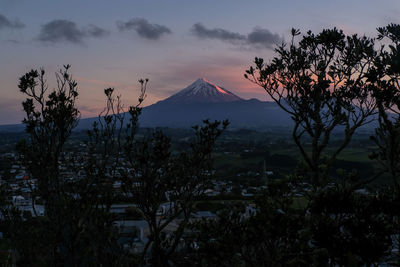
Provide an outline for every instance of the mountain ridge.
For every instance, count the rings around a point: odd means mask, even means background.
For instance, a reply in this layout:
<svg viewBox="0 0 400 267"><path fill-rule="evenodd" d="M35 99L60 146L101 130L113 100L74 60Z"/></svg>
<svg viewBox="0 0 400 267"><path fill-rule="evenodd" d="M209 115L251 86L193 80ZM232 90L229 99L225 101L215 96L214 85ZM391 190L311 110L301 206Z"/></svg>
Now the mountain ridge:
<svg viewBox="0 0 400 267"><path fill-rule="evenodd" d="M187 87L167 98L158 102L185 103L198 103L221 102L226 102L239 101L243 99L231 92L225 89L210 82L204 78L199 78L194 82Z"/></svg>
<svg viewBox="0 0 400 267"><path fill-rule="evenodd" d="M247 128L264 129L277 126L288 126L292 123L288 114L281 110L275 102L261 101L255 98L246 100L238 96L224 88L216 85L204 78L200 78L188 86L169 97L154 104L143 108L139 122L141 127L173 127L184 128L199 124L205 119L214 120L222 120L227 119L231 122L230 127L239 128Z"/></svg>

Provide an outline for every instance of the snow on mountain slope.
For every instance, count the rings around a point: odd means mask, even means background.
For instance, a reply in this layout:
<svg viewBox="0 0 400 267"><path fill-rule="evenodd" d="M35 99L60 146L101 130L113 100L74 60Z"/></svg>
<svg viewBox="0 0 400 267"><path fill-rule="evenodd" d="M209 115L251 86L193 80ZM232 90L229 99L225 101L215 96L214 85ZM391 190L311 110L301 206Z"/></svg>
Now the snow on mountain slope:
<svg viewBox="0 0 400 267"><path fill-rule="evenodd" d="M244 100L231 92L216 85L210 82L203 78L197 80L186 88L166 99L160 102L171 103L205 103L230 102Z"/></svg>

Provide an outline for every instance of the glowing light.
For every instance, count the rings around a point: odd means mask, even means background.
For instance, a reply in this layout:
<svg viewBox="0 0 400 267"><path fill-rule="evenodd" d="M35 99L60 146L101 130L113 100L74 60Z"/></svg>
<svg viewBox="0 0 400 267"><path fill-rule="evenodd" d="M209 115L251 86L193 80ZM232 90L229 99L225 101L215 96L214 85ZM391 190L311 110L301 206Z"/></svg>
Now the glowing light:
<svg viewBox="0 0 400 267"><path fill-rule="evenodd" d="M230 94L224 90L216 85L207 80L208 79L202 78L202 80L212 85L221 93L226 94Z"/></svg>

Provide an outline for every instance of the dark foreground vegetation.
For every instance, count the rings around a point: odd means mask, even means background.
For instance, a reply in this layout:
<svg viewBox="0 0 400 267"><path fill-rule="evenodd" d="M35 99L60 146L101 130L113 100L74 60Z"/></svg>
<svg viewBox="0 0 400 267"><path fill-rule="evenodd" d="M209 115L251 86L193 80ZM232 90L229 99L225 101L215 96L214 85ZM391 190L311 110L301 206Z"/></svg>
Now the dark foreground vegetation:
<svg viewBox="0 0 400 267"><path fill-rule="evenodd" d="M279 142L272 153L260 145L238 149L238 143L229 143L228 133L222 134L229 122L204 122L203 126L193 128L194 135L182 143L174 142L161 130L138 135L138 120L148 81L140 80L141 90L138 102L125 113L112 88L105 89L106 108L87 135L80 149L69 149L68 143L80 117L74 103L78 96L77 85L68 72L68 65L57 74L58 88L48 94L44 70L32 71L20 78L19 89L29 98L22 104L25 111L26 140L18 144L18 160L26 171L30 198L30 209L23 210L17 200L7 197L14 190L8 182L2 186L1 227L3 234L1 254L3 265L36 266L288 266L370 266L384 264L396 266L400 264L399 244L400 234L400 137L399 133L400 83L400 25L390 25L378 29L378 40L356 36L347 36L337 29L325 30L316 35L309 32L297 42L298 31L293 29L291 43L277 47L275 58L267 63L256 57L255 65L247 70L245 77L265 89L266 93L284 110L290 114L294 124L291 134L292 145ZM352 171L341 156L356 145L357 134L363 126L375 121L377 127L370 141L370 169L365 165L358 166L359 172ZM252 177L258 190L230 197L207 195L213 186L217 175L244 183ZM257 157L260 164L254 167L262 175L238 169L230 172L223 161L217 158L218 170L214 172L211 155L235 155L237 164ZM299 154L291 155L275 152L292 148L294 143ZM272 165L282 172L273 179L269 170ZM122 202L125 206L124 218L116 211ZM125 221L130 221L136 230L125 231L129 226ZM386 184L376 182L383 177L389 180ZM129 124L122 124L128 117Z"/></svg>

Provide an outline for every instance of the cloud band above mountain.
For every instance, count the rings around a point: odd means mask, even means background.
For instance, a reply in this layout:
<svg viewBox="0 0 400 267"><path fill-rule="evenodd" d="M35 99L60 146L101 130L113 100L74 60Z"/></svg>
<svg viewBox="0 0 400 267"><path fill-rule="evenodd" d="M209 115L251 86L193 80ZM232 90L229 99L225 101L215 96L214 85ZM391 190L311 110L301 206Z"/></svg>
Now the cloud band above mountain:
<svg viewBox="0 0 400 267"><path fill-rule="evenodd" d="M90 37L99 38L108 35L108 31L94 25L89 25L88 28L78 28L77 23L67 20L53 20L43 25L37 39L42 42L53 43L59 43L64 42L78 44L82 44L85 38Z"/></svg>
<svg viewBox="0 0 400 267"><path fill-rule="evenodd" d="M199 23L195 23L197 24L194 24L191 30L197 37L201 38L216 39L224 41L226 41L234 43L239 42L246 41L246 36L241 34L229 31L224 29L218 28L210 29L206 28L203 24Z"/></svg>
<svg viewBox="0 0 400 267"><path fill-rule="evenodd" d="M235 44L240 45L250 46L262 48L267 48L271 49L275 45L283 42L283 38L282 38L277 34L275 34L268 30L260 27L255 27L252 32L246 35L219 28L210 29L206 27L201 23L197 23L192 26L191 31L196 37L203 39L214 39Z"/></svg>
<svg viewBox="0 0 400 267"><path fill-rule="evenodd" d="M146 19L142 18L134 18L126 22L117 21L117 26L120 31L127 31L134 30L140 37L151 40L156 40L160 39L163 35L170 34L173 32L167 27L163 25L149 23Z"/></svg>
<svg viewBox="0 0 400 267"><path fill-rule="evenodd" d="M273 48L274 45L282 43L284 41L282 37L275 33L275 34L271 32L267 29L264 29L260 27L255 27L252 32L247 35L247 42L250 44L267 48Z"/></svg>

